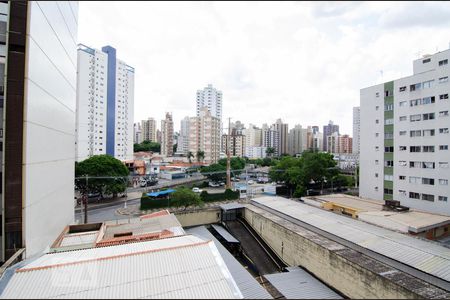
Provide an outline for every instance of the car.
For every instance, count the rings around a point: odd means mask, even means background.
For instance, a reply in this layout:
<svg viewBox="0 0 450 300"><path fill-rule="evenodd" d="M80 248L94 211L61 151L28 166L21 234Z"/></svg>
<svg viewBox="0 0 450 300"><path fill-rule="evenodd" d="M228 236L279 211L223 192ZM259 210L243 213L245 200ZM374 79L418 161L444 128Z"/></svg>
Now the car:
<svg viewBox="0 0 450 300"><path fill-rule="evenodd" d="M200 193L204 190L202 190L197 187L195 187L191 190L196 193Z"/></svg>
<svg viewBox="0 0 450 300"><path fill-rule="evenodd" d="M226 184L223 182L221 182L220 181L219 186L224 186Z"/></svg>
<svg viewBox="0 0 450 300"><path fill-rule="evenodd" d="M219 183L211 182L210 182L207 184L211 187L218 187L221 185Z"/></svg>
<svg viewBox="0 0 450 300"><path fill-rule="evenodd" d="M252 180L248 180L247 184L250 185L254 184L255 182Z"/></svg>
<svg viewBox="0 0 450 300"><path fill-rule="evenodd" d="M232 177L231 180L233 182L238 182L241 180L238 178Z"/></svg>

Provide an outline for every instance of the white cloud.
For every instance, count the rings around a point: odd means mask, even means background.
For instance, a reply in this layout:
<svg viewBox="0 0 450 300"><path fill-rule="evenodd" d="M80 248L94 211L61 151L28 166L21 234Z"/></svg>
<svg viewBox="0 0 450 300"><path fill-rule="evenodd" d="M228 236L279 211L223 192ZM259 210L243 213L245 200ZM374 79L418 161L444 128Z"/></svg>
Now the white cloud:
<svg viewBox="0 0 450 300"><path fill-rule="evenodd" d="M449 31L447 24L449 13L446 3L422 3L360 2L356 3L328 2L314 3L301 2L79 2L79 42L98 48L108 44L116 48L119 57L136 68L135 97L135 121L151 117L162 120L166 111L173 112L175 128L179 129L179 122L185 115L194 116L196 91L211 83L224 93L224 118L230 117L248 124L272 123L280 117L292 127L296 124L324 126L330 119L340 126L343 133L352 133L352 107L359 105L359 90L370 85L412 74L412 59L417 58L417 51L433 53L438 46L440 50L448 49Z"/></svg>

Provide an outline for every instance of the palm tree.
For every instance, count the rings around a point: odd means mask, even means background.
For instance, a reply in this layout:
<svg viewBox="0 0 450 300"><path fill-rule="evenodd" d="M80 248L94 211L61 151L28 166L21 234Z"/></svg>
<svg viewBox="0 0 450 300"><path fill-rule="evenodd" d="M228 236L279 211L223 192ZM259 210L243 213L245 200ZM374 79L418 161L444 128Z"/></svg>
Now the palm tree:
<svg viewBox="0 0 450 300"><path fill-rule="evenodd" d="M187 156L189 160L190 165L192 163L191 158L194 158L194 155L190 150L187 155Z"/></svg>
<svg viewBox="0 0 450 300"><path fill-rule="evenodd" d="M275 148L273 147L269 147L266 149L266 153L269 157L273 157L272 156L275 152Z"/></svg>
<svg viewBox="0 0 450 300"><path fill-rule="evenodd" d="M205 152L203 151L199 151L201 150L197 151L197 161L199 162L203 161L203 160L205 156Z"/></svg>

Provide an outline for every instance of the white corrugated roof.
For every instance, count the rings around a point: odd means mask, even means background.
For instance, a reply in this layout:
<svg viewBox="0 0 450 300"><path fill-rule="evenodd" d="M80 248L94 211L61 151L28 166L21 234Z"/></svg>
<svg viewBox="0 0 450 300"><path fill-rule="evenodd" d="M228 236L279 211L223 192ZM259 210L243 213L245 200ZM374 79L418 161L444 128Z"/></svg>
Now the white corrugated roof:
<svg viewBox="0 0 450 300"><path fill-rule="evenodd" d="M242 298L242 295L227 268L217 249L212 241L205 241L197 237L188 235L152 241L50 254L46 254L17 270L1 294L1 298L158 298Z"/></svg>
<svg viewBox="0 0 450 300"><path fill-rule="evenodd" d="M441 246L435 243L426 241L382 228L330 212L281 197L271 197L270 196L253 199L254 201L316 227L366 248L392 258L403 263L448 281L450 281L450 249Z"/></svg>
<svg viewBox="0 0 450 300"><path fill-rule="evenodd" d="M63 238L61 242L60 247L72 246L77 245L94 243L95 242L98 235L99 231L89 231L91 232L76 233L70 234L66 234Z"/></svg>
<svg viewBox="0 0 450 300"><path fill-rule="evenodd" d="M211 233L207 230L205 226L201 226L188 229L187 230L188 233L195 235L208 240L213 240L217 248L228 268L236 283L243 295L245 299L271 299L273 298L261 285L236 259Z"/></svg>
<svg viewBox="0 0 450 300"><path fill-rule="evenodd" d="M331 289L304 270L297 267L296 268L290 267L288 272L266 275L263 276L287 299L343 299L342 297Z"/></svg>

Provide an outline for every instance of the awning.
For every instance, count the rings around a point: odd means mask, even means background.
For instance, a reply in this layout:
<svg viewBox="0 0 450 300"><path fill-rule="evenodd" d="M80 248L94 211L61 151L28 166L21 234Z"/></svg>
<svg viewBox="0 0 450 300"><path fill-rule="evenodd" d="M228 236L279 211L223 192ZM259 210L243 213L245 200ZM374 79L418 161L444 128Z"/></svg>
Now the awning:
<svg viewBox="0 0 450 300"><path fill-rule="evenodd" d="M153 197L157 197L170 194L176 191L177 190L171 189L167 189L169 190L161 191L157 192L147 193L148 196Z"/></svg>

